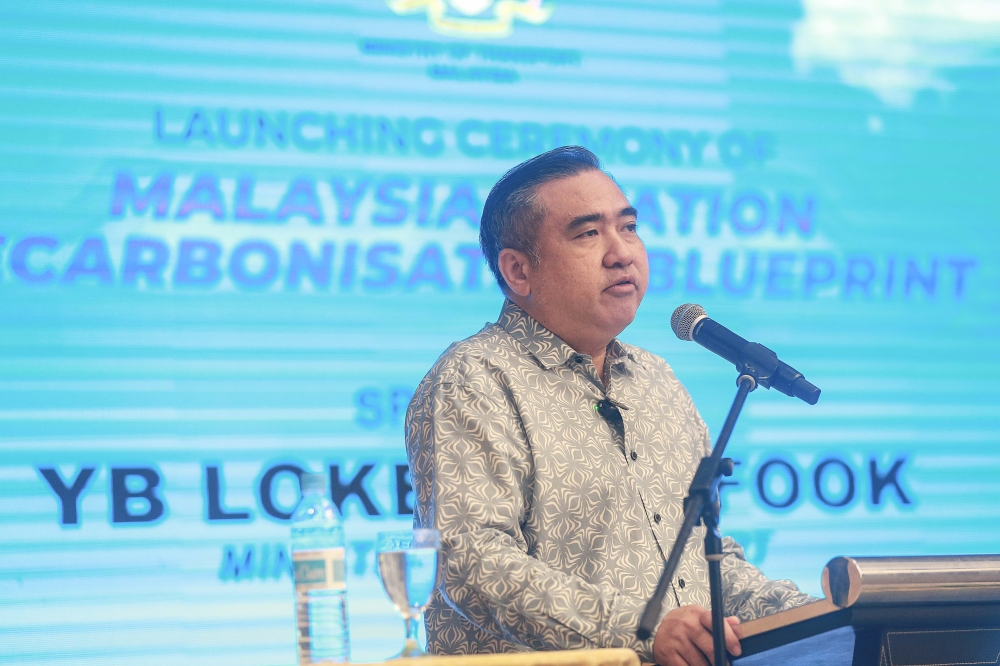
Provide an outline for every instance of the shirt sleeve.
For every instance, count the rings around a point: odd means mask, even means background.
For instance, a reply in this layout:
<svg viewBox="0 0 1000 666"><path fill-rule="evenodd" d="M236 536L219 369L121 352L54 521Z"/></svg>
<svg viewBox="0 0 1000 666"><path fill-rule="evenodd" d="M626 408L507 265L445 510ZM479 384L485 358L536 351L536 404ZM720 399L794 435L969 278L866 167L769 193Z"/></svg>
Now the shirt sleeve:
<svg viewBox="0 0 1000 666"><path fill-rule="evenodd" d="M820 600L800 591L791 580L770 580L758 568L746 561L743 549L736 541L729 537L723 537L723 557L721 565L723 583L726 593L726 614L738 616L743 621L748 621L814 602Z"/></svg>
<svg viewBox="0 0 1000 666"><path fill-rule="evenodd" d="M652 661L652 640L639 641L634 633L646 602L607 585L597 585L552 568L529 554L531 549L522 528L531 508L532 461L527 438L511 406L460 382L439 381L419 388L407 417L407 448L415 490L415 523L440 530L445 561L437 590L445 601L472 624L493 635L529 649L544 650L602 647L630 647L647 660Z"/></svg>

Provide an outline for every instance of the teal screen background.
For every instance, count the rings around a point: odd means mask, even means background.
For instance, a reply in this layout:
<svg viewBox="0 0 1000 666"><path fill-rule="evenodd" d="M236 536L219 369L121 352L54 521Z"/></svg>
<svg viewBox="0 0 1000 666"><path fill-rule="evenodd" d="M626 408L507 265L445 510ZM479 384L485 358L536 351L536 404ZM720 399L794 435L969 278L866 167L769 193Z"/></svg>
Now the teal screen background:
<svg viewBox="0 0 1000 666"><path fill-rule="evenodd" d="M1000 139L1000 15L994 2L928 0L914 3L765 0L495 1L481 0L4 2L0 12L0 661L24 664L292 664L296 657L286 515L298 498L297 468L327 472L345 517L353 659L378 660L399 651L404 631L374 572L376 532L409 526L412 503L402 433L404 410L417 383L444 348L496 319L503 300L478 251L478 217L492 182L520 160L558 145L583 144L595 151L635 204L650 258L651 285L637 318L621 337L667 358L716 434L735 391L735 371L725 361L669 332L669 315L681 302L701 303L718 322L773 349L824 391L816 407L762 389L751 395L728 451L740 463L724 495L723 527L765 572L820 595L820 569L833 556L998 552L1000 545L998 198Z"/></svg>

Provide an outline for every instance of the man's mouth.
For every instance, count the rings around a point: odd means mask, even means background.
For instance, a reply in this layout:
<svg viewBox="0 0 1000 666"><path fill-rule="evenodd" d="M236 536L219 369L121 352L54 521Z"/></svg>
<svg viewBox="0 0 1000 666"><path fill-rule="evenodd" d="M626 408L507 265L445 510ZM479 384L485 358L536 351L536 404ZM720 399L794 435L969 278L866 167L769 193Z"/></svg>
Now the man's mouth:
<svg viewBox="0 0 1000 666"><path fill-rule="evenodd" d="M632 291L635 287L635 279L630 276L623 276L604 290L606 291Z"/></svg>

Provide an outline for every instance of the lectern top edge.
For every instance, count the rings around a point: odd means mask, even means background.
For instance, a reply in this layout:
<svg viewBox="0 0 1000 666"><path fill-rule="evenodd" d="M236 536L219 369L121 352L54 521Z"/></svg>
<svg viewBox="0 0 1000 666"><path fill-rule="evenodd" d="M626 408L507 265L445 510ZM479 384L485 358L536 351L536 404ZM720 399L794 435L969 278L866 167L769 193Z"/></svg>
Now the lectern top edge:
<svg viewBox="0 0 1000 666"><path fill-rule="evenodd" d="M825 598L817 602L747 622L742 625L745 637L753 636L832 613L844 608L910 605L927 605L1000 604L1000 555L976 555L923 556L915 557L835 557L823 568L822 579Z"/></svg>

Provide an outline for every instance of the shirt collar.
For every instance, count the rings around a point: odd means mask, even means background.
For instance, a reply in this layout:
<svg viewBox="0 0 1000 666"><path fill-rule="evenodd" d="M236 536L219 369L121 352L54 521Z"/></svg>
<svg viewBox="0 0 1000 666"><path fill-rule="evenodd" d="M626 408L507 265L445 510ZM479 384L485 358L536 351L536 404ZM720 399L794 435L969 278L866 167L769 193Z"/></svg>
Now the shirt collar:
<svg viewBox="0 0 1000 666"><path fill-rule="evenodd" d="M564 364L578 354L575 350L508 299L505 299L497 324L529 351L547 370ZM625 358L633 359L622 344L616 337L608 347L609 358L610 362L618 362Z"/></svg>

